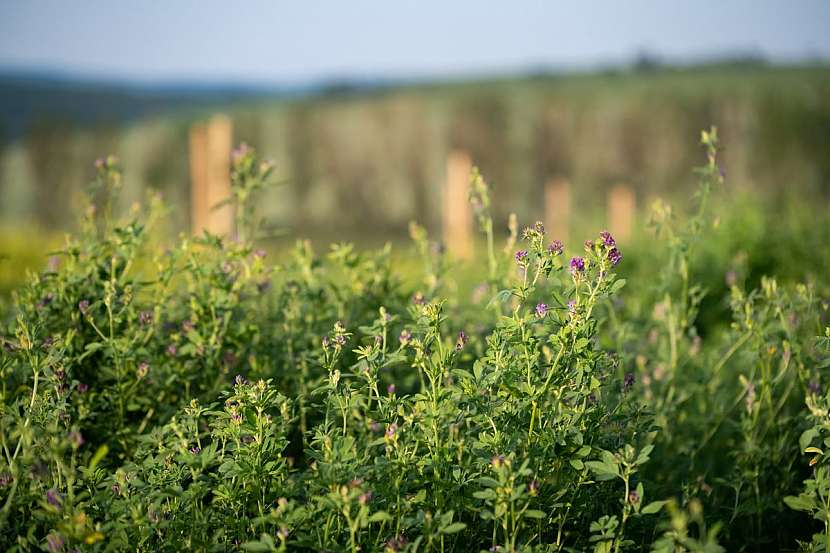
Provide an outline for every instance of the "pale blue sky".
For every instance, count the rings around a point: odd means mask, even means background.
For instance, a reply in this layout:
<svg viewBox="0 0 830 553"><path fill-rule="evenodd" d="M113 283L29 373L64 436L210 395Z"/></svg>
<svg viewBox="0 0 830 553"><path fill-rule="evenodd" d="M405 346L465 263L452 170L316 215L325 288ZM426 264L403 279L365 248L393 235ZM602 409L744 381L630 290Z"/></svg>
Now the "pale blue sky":
<svg viewBox="0 0 830 553"><path fill-rule="evenodd" d="M666 0L542 1L371 1L297 0L293 2L189 0L2 0L0 7L0 67L58 70L96 76L149 80L226 79L272 83L305 81L335 76L418 77L513 71L536 66L587 68L601 64L629 61L638 51L649 51L670 59L684 60L738 52L758 52L774 60L791 61L814 57L830 58L830 0L701 0L680 3Z"/></svg>

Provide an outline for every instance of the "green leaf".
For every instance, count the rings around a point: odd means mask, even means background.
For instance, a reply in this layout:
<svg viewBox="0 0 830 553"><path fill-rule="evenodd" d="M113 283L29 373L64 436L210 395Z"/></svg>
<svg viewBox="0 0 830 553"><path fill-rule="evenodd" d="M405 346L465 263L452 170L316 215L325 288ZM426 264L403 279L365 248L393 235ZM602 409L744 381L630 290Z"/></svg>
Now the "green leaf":
<svg viewBox="0 0 830 553"><path fill-rule="evenodd" d="M642 508L640 512L645 515L654 514L660 511L668 502L667 500L662 500L660 501L654 501Z"/></svg>
<svg viewBox="0 0 830 553"><path fill-rule="evenodd" d="M813 511L816 507L814 498L804 494L797 496L788 496L784 498L784 502L792 509L798 511Z"/></svg>
<svg viewBox="0 0 830 553"><path fill-rule="evenodd" d="M499 291L488 303L488 308L493 306L495 304L500 303L504 303L509 300L512 294L512 290L507 289Z"/></svg>
<svg viewBox="0 0 830 553"><path fill-rule="evenodd" d="M460 522L456 522L451 524L440 529L441 534L451 534L456 533L466 528L467 524Z"/></svg>
<svg viewBox="0 0 830 553"><path fill-rule="evenodd" d="M619 476L618 468L616 465L600 461L589 461L584 464L594 472L598 480L609 480Z"/></svg>
<svg viewBox="0 0 830 553"><path fill-rule="evenodd" d="M570 459L569 462L572 467L577 470L581 470L584 468L584 464L581 460L577 459Z"/></svg>
<svg viewBox="0 0 830 553"><path fill-rule="evenodd" d="M546 518L546 514L543 511L530 509L530 510L525 511L525 516L532 519L542 519Z"/></svg>
<svg viewBox="0 0 830 553"><path fill-rule="evenodd" d="M818 428L813 427L806 430L802 433L799 439L799 443L801 451L805 451L806 449L819 434Z"/></svg>
<svg viewBox="0 0 830 553"><path fill-rule="evenodd" d="M377 511L371 515L368 519L370 523L381 522L388 522L394 519L390 514L385 511Z"/></svg>
<svg viewBox="0 0 830 553"><path fill-rule="evenodd" d="M260 552L267 552L272 550L268 545L261 542L247 542L242 544L242 548L247 551Z"/></svg>
<svg viewBox="0 0 830 553"><path fill-rule="evenodd" d="M575 342L574 347L574 352L578 352L584 349L589 344L589 340L586 338L581 338Z"/></svg>
<svg viewBox="0 0 830 553"><path fill-rule="evenodd" d="M617 279L612 285L609 291L609 294L614 294L624 287L626 283L626 279Z"/></svg>
<svg viewBox="0 0 830 553"><path fill-rule="evenodd" d="M489 488L495 488L499 486L499 482L490 477L484 477L478 478L478 482L483 486Z"/></svg>
<svg viewBox="0 0 830 553"><path fill-rule="evenodd" d="M105 444L99 447L91 459L88 468L91 471L95 469L100 462L107 454L109 450L108 446Z"/></svg>

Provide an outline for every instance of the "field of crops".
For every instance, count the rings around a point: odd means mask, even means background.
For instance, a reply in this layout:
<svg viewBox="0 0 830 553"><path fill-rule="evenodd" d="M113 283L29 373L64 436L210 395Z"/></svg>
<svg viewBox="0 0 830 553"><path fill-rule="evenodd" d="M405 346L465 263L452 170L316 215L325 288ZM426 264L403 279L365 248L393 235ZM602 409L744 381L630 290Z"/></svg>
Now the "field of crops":
<svg viewBox="0 0 830 553"><path fill-rule="evenodd" d="M113 209L124 178L116 158L101 159L78 231L18 288L0 315L0 549L10 551L386 551L617 552L826 551L830 531L830 390L826 374L830 365L830 216L824 207L800 207L797 216L767 219L761 206L735 201L719 164L717 130L703 131L696 190L687 210L656 202L637 238L627 245L599 227L585 243L562 243L539 223L497 221L486 174L471 174L471 200L482 246L469 264L457 263L416 224L410 225L414 252L364 251L342 243L321 254L302 241L280 262L261 248L259 198L272 179L273 167L249 149L236 150L231 171L239 238L185 236L173 242L157 231L169 215L159 200L121 216Z"/></svg>

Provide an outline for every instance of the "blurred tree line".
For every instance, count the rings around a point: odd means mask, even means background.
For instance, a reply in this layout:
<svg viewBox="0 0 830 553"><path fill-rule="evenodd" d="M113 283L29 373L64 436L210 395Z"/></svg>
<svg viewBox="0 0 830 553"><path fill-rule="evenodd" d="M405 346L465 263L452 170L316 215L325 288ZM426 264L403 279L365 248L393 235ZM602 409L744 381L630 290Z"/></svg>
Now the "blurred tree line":
<svg viewBox="0 0 830 553"><path fill-rule="evenodd" d="M504 218L514 210L525 220L541 218L543 186L548 179L562 175L572 182L576 210L601 213L607 188L623 182L634 187L641 205L652 196L687 197L692 177L688 168L700 162L699 129L717 124L725 147L722 160L731 186L756 192L777 202L790 196L825 201L830 195L830 68L733 67L627 72L555 77L547 76L441 85L423 85L366 92L330 93L293 101L236 103L221 108L233 117L236 141L246 141L276 162L283 185L274 189L263 206L276 223L311 236L357 238L365 234L402 233L411 218L436 228L447 153L454 149L467 150L494 188L496 216ZM0 214L4 221L23 221L49 228L63 228L73 219L72 206L78 191L91 176L93 159L112 152L121 158L127 170L125 203L140 199L147 190L161 192L182 215L175 218L181 229L187 228L188 177L187 130L195 118L211 113L206 110L140 120L125 127L112 122L81 127L58 117L40 118L30 126L23 140L4 144L0 157Z"/></svg>

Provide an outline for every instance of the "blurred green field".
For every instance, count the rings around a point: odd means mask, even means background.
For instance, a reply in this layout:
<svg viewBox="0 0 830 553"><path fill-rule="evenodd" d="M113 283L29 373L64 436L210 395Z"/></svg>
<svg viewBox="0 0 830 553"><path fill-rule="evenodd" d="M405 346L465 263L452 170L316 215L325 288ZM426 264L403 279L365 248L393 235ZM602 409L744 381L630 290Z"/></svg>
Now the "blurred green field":
<svg viewBox="0 0 830 553"><path fill-rule="evenodd" d="M830 192L830 72L826 65L785 67L745 64L723 64L690 68L516 77L465 82L403 85L372 90L332 90L301 99L258 99L224 104L177 106L164 115L122 123L116 120L70 119L47 112L31 124L24 138L3 144L0 154L0 216L6 224L65 229L74 219L78 193L94 172L90 161L108 152L118 155L126 169L124 208L150 191L161 192L176 211L176 231L188 228L188 129L194 121L220 111L232 115L236 142L247 141L276 163L278 177L285 182L262 201L269 217L294 235L318 235L325 241L377 233L405 235L407 222L415 218L434 232L439 228L440 193L448 151L466 149L493 187L497 218L516 211L521 221L542 218L540 197L546 179L561 175L573 182L575 210L602 218L607 188L624 181L636 190L641 207L657 195L685 203L693 178L688 169L698 161L697 130L712 124L719 127L724 146L722 161L731 187L780 202L786 199L826 202Z"/></svg>

